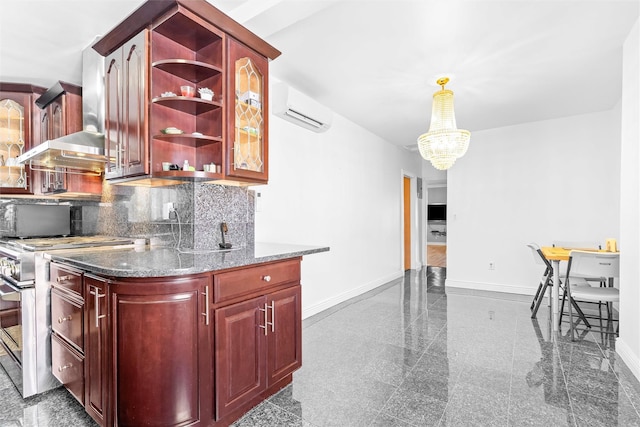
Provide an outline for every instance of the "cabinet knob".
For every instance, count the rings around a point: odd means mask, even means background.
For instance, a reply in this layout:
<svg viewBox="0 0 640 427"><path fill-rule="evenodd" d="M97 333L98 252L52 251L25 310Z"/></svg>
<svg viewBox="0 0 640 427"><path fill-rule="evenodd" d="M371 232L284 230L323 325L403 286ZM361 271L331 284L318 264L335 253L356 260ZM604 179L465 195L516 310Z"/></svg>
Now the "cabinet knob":
<svg viewBox="0 0 640 427"><path fill-rule="evenodd" d="M271 280L271 276L267 275L265 276L263 276L263 280L266 282L270 282Z"/></svg>
<svg viewBox="0 0 640 427"><path fill-rule="evenodd" d="M67 275L65 276L58 276L56 279L57 282L59 283L64 281L71 280L72 278L71 276Z"/></svg>
<svg viewBox="0 0 640 427"><path fill-rule="evenodd" d="M60 318L58 318L58 323L61 324L65 322L66 321L71 321L73 316L69 315L68 316Z"/></svg>

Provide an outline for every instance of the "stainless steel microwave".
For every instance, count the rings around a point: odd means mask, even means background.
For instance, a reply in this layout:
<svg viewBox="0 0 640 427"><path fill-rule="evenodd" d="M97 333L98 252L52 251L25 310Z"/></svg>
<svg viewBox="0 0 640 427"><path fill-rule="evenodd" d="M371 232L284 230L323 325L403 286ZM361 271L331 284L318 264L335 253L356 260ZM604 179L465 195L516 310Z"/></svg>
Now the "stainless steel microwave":
<svg viewBox="0 0 640 427"><path fill-rule="evenodd" d="M0 204L0 236L5 237L17 237L24 238L28 237L63 236L70 234L70 205L44 204L24 204L8 203L6 204Z"/></svg>

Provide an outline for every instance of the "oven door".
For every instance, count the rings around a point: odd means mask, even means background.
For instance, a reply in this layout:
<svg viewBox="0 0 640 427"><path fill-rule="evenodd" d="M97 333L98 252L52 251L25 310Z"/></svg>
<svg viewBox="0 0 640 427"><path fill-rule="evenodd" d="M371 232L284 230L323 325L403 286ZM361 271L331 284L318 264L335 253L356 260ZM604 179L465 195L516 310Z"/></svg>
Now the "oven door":
<svg viewBox="0 0 640 427"><path fill-rule="evenodd" d="M3 360L6 355L10 357L21 366L23 361L22 356L23 351L22 316L22 290L0 277L0 345L0 356Z"/></svg>

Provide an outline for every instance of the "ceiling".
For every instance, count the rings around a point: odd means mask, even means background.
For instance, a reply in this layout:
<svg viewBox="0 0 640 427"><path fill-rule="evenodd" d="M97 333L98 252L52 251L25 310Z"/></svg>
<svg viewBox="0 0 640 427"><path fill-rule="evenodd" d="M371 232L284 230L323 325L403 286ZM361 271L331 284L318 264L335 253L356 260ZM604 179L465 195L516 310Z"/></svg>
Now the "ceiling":
<svg viewBox="0 0 640 427"><path fill-rule="evenodd" d="M273 75L393 144L413 148L418 135L428 130L431 111L431 96L437 89L436 78L446 75L452 79L447 87L455 92L457 126L472 131L612 109L621 97L622 44L640 14L639 0L517 0L501 1L479 0L208 0L278 49L283 54L269 65ZM49 87L58 80L81 84L81 52L98 34L104 34L141 4L143 0L1 0L0 5L0 81L29 82Z"/></svg>

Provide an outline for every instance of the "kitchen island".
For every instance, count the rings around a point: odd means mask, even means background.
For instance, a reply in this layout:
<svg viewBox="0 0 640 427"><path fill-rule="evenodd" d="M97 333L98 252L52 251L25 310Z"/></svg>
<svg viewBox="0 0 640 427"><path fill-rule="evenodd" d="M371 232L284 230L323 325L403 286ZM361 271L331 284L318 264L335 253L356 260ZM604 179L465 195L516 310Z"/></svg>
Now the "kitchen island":
<svg viewBox="0 0 640 427"><path fill-rule="evenodd" d="M71 251L52 255L50 271L52 328L52 371L101 426L138 426L227 426L263 400L291 382L293 372L301 366L301 256L330 250L325 247L257 243L254 247L215 251L188 251L146 246L104 251Z"/></svg>

